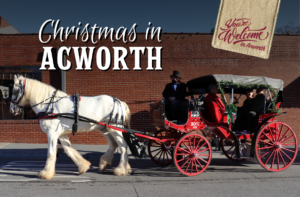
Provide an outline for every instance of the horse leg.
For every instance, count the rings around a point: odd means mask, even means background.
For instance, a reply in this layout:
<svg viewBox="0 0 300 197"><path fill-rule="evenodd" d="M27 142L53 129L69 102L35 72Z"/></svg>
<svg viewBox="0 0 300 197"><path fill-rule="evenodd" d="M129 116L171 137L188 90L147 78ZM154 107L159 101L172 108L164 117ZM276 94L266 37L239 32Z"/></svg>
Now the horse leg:
<svg viewBox="0 0 300 197"><path fill-rule="evenodd" d="M57 135L53 132L50 131L48 134L48 151L46 164L43 170L38 173L38 177L44 179L51 179L55 174L55 164L56 160L57 144Z"/></svg>
<svg viewBox="0 0 300 197"><path fill-rule="evenodd" d="M85 173L90 167L91 163L83 158L71 145L71 143L67 135L63 135L65 136L60 136L59 139L62 145L65 152L73 161L78 167L79 174Z"/></svg>
<svg viewBox="0 0 300 197"><path fill-rule="evenodd" d="M105 130L101 131L102 135L107 139L109 146L109 147L105 154L100 158L100 161L99 166L100 170L104 172L107 168L109 166L111 166L112 161L114 154L115 151L118 146L118 145L115 140L113 136L109 133L108 132L106 128Z"/></svg>
<svg viewBox="0 0 300 197"><path fill-rule="evenodd" d="M127 145L123 137L122 132L114 130L111 129L111 134L114 138L115 140L118 144L120 148L121 156L119 165L114 169L114 174L119 175L126 175L129 173L131 173L131 169L129 164L128 162Z"/></svg>

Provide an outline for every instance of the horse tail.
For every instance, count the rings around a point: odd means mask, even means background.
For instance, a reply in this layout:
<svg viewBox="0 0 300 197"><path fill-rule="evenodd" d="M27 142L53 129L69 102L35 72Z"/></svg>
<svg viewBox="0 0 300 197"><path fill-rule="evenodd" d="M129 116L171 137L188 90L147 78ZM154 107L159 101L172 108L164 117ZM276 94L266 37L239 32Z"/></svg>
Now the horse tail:
<svg viewBox="0 0 300 197"><path fill-rule="evenodd" d="M125 119L125 123L128 129L129 128L130 130L130 125L131 115L130 110L128 106L125 102L122 102L125 107L126 112Z"/></svg>

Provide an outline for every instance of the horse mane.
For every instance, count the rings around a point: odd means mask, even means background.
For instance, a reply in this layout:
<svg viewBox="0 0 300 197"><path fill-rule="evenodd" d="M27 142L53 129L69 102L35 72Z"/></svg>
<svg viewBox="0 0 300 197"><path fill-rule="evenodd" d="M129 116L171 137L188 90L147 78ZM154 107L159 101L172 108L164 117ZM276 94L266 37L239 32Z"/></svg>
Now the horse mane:
<svg viewBox="0 0 300 197"><path fill-rule="evenodd" d="M44 83L37 80L28 78L23 78L25 77L21 76L18 79L24 81L22 80L26 79L25 89L26 97L29 101L34 102L42 102L42 101L47 99L52 96L53 93L56 89L52 86ZM68 94L59 90L58 90L56 94L56 97L67 96Z"/></svg>

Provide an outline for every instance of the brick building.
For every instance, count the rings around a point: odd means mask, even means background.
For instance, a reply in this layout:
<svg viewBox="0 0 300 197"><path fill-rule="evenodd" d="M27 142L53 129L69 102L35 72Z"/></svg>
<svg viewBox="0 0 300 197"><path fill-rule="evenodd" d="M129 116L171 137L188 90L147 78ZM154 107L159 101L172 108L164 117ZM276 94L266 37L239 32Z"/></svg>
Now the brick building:
<svg viewBox="0 0 300 197"><path fill-rule="evenodd" d="M216 49L211 46L212 34L167 33L162 35L162 42L154 41L145 41L145 34L137 34L137 42L124 44L121 40L113 43L109 40L102 39L96 45L75 40L75 35L71 35L69 39L63 43L58 40L53 40L47 44L42 44L38 38L38 34L0 34L0 81L11 80L11 74L22 73L34 78L40 78L44 82L60 89L65 87L67 93L72 94L78 91L82 95L96 95L105 94L114 96L128 103L132 114L131 124L133 129L152 131L154 127L150 125L149 108L148 103L137 104L132 101L161 100L164 87L170 80L169 76L173 70L180 70L183 82L197 77L210 74L228 74L262 76L284 79L284 101L282 105L282 111L288 111L287 115L279 116L278 120L288 123L296 132L300 141L300 125L299 121L300 107L300 35L274 35L270 58L267 60L249 56ZM94 55L92 66L92 71L76 71L75 57L73 51L67 59L72 62L72 68L64 73L60 70L52 71L39 71L43 56L44 46L52 46L54 61L56 57L56 48L62 45L85 47L93 46L97 49L102 46L106 46L110 50L112 58L111 68L104 72L98 69ZM0 142L25 143L47 143L47 135L41 131L37 119L13 119L13 117L7 117L0 121ZM135 59L128 48L133 46L152 47L163 47L162 54L162 71L147 71L148 57L147 49L141 57L141 65L142 71L133 71ZM115 46L124 47L129 51L126 60L129 70L113 71L113 50ZM79 134L70 137L72 143L94 144L105 144L106 142L99 132L95 131L89 133ZM62 74L66 80L62 82ZM7 110L4 105L1 110Z"/></svg>

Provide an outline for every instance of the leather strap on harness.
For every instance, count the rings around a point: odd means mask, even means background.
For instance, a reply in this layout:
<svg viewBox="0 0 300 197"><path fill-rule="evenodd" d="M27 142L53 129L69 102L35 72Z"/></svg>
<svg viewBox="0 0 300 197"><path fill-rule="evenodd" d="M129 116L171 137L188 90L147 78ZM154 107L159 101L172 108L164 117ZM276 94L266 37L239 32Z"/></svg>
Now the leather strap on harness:
<svg viewBox="0 0 300 197"><path fill-rule="evenodd" d="M54 107L53 102L51 101L53 101L58 90L55 90L53 93L48 106L47 107L45 112L49 113L48 112L49 108L52 103L51 112L52 113L53 113Z"/></svg>
<svg viewBox="0 0 300 197"><path fill-rule="evenodd" d="M80 98L78 93L77 93L73 95L74 105L74 123L72 127L72 131L73 135L74 136L77 131L78 127L78 114L79 102L79 98Z"/></svg>

